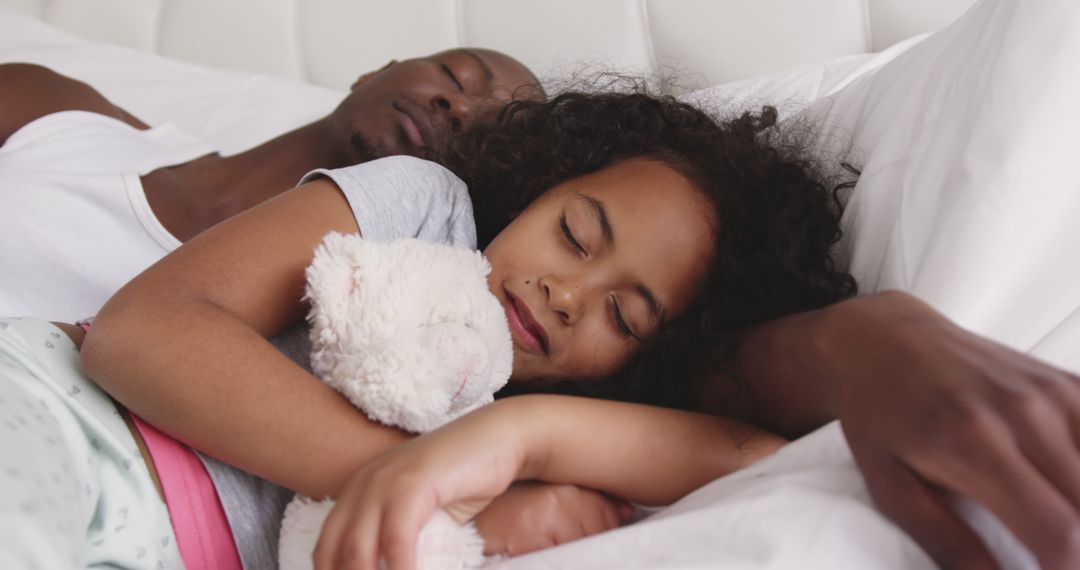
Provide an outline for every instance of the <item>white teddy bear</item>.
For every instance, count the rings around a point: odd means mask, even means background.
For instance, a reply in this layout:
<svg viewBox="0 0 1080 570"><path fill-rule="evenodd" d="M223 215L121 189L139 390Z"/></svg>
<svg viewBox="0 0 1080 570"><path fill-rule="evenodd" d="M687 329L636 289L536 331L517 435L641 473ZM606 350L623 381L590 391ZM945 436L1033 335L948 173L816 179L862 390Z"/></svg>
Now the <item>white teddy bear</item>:
<svg viewBox="0 0 1080 570"><path fill-rule="evenodd" d="M489 290L485 279L491 268L479 252L411 239L388 242L371 242L354 235L331 233L324 239L307 271L312 371L374 420L415 433L427 432L494 400L492 395L508 381L512 364L512 343L503 306ZM471 523L461 526L443 511L438 511L422 532L418 549L418 569L427 570L478 568L484 561L482 540ZM311 557L320 529L334 502L297 496L285 510L279 545L279 563L281 570L311 569Z"/></svg>

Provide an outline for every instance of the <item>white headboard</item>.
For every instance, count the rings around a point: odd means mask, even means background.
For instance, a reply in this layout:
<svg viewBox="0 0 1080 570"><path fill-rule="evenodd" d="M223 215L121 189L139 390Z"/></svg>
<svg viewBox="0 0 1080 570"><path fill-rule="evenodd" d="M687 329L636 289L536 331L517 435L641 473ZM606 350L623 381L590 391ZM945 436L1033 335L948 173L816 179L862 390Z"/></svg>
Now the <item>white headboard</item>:
<svg viewBox="0 0 1080 570"><path fill-rule="evenodd" d="M346 88L362 71L374 69L389 61L464 45L490 47L516 56L543 77L558 76L583 60L646 73L668 65L689 72L697 85L711 85L847 55L878 51L904 38L942 27L958 17L975 0L0 0L81 37L115 43L197 63L287 76L338 89Z"/></svg>

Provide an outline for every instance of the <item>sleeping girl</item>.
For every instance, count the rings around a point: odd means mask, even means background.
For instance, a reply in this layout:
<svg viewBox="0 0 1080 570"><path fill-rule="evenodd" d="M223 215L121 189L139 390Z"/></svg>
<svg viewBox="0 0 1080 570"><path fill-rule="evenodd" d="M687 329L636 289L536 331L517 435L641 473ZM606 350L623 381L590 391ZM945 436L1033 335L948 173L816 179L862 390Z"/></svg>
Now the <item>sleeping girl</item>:
<svg viewBox="0 0 1080 570"><path fill-rule="evenodd" d="M619 399L686 406L693 396L687 380L727 364L715 347L734 347L741 330L784 314L815 309L845 298L855 290L851 277L835 269L828 251L839 235L833 198L807 163L764 134L776 118L771 109L719 124L687 104L635 94L564 95L544 103L523 101L508 108L494 126L469 134L445 154L448 168L401 156L308 175L299 186L194 238L124 287L101 310L83 341L79 328L31 320L2 321L3 392L0 402L15 426L0 432L6 464L0 558L5 567L161 566L272 567L281 508L292 492L335 497L358 469L409 436L371 421L306 370L304 271L322 237L332 231L357 233L373 241L412 237L483 250L491 262L490 289L505 307L514 342L512 383L532 390L589 391ZM573 429L562 436L597 443L640 468L608 472L601 488L631 501L661 505L775 450L783 441L740 422L692 412L564 396L521 396L530 411L519 416L524 430L554 421ZM539 484L510 491L478 517L478 526L495 552L519 552L613 527L621 522L618 505L587 489L569 499L582 509L564 509L568 523L506 535L515 518L566 487ZM199 550L200 529L223 522L232 539ZM181 456L187 445L200 451L199 464L170 460L164 469L157 452L166 445Z"/></svg>

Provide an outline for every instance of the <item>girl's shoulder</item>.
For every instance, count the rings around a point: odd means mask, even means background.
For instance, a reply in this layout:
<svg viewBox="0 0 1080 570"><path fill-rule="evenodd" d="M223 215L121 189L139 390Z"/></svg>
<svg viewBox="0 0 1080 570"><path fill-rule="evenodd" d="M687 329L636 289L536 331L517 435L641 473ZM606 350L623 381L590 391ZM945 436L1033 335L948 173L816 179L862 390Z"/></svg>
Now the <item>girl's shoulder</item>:
<svg viewBox="0 0 1080 570"><path fill-rule="evenodd" d="M465 183L451 171L438 163L410 156L391 156L339 169L320 169L311 172L302 179L302 183L321 178L329 178L342 191L349 203L365 238L383 241L405 238L415 238L465 247L475 247L476 242L471 200Z"/></svg>

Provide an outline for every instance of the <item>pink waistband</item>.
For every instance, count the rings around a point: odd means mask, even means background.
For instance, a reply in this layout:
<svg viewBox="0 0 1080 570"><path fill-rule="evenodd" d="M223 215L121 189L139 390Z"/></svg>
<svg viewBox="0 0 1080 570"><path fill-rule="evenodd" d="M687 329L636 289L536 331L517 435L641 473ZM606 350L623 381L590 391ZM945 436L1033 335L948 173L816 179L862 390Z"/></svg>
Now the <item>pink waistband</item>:
<svg viewBox="0 0 1080 570"><path fill-rule="evenodd" d="M242 566L232 533L213 483L202 462L190 448L153 427L135 415L130 414L150 453L160 481L182 559L187 570L241 570Z"/></svg>

